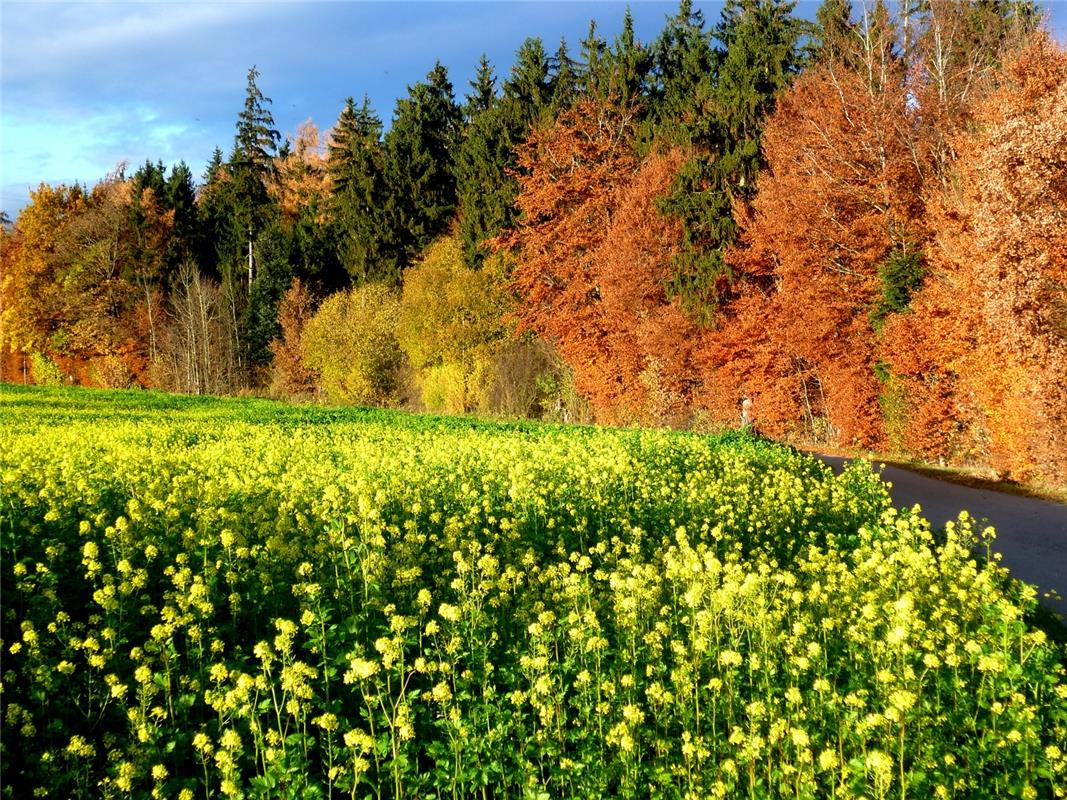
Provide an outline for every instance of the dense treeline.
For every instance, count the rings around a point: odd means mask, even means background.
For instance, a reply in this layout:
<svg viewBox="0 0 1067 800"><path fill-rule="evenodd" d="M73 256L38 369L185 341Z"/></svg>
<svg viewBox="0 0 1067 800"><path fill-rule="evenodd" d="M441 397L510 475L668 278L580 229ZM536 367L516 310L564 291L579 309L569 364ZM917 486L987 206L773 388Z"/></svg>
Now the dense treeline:
<svg viewBox="0 0 1067 800"><path fill-rule="evenodd" d="M736 424L741 398L750 397L758 428L774 436L898 450L995 467L1016 477L1067 483L1067 52L1043 31L1034 4L1023 0L907 0L891 13L886 4L825 0L813 22L800 19L786 0L729 0L716 24L684 0L653 43L638 42L628 12L616 40L604 41L594 23L574 54L564 41L551 53L538 38L522 42L510 72L499 77L484 57L462 99L439 62L397 102L388 129L368 100L350 98L326 135L309 123L283 143L253 67L229 157L217 149L199 185L185 164L119 168L94 187L41 185L3 240L1 378L220 393L259 390L345 402L614 422L718 427Z"/></svg>

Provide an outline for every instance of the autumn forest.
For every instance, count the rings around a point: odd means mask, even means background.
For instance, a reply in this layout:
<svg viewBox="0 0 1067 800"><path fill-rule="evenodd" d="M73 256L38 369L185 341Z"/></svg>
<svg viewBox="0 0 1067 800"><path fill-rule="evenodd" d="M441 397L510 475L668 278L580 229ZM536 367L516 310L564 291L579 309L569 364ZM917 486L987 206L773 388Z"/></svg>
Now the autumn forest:
<svg viewBox="0 0 1067 800"><path fill-rule="evenodd" d="M309 123L285 140L275 128L265 76L252 67L229 152L219 148L199 180L185 163L121 165L93 186L41 184L0 239L0 379L8 382L154 388L201 395L246 393L433 411L716 430L737 427L744 397L760 432L782 440L864 448L992 468L1013 479L1067 485L1067 50L1045 31L1036 6L1026 0L908 0L895 4L825 0L810 21L785 0L729 0L716 21L683 0L653 42L638 42L628 14L615 41L604 41L594 23L576 48L527 39L500 74L483 56L471 85L458 91L439 62L397 102L388 121L365 99L349 98L328 131Z"/></svg>

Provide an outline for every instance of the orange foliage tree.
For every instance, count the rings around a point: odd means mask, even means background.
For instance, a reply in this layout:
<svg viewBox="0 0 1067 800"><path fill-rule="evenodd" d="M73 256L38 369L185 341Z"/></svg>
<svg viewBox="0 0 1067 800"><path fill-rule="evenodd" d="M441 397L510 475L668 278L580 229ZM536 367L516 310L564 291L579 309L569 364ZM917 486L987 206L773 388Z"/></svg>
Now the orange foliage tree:
<svg viewBox="0 0 1067 800"><path fill-rule="evenodd" d="M883 439L871 317L882 292L880 271L890 254L914 251L923 234L914 221L920 217L919 175L914 157L903 65L892 57L894 32L885 19L872 21L857 39L862 45L849 61L821 64L797 80L767 124L762 140L767 162L752 209L739 209L743 230L742 243L727 255L741 278L703 353L708 374L702 400L717 419L734 422L743 396L753 397L757 427L772 435L816 436L848 444L875 445Z"/></svg>
<svg viewBox="0 0 1067 800"><path fill-rule="evenodd" d="M173 226L173 212L164 210L152 190L147 188L137 200L140 224L133 223L133 182L124 178L121 168L85 193L78 188L40 186L20 215L3 265L3 344L7 350L38 354L36 358L54 361L69 379L106 386L122 386L147 380L146 368L153 355L160 318L162 257Z"/></svg>
<svg viewBox="0 0 1067 800"><path fill-rule="evenodd" d="M574 369L577 391L588 397L600 418L609 418L625 387L615 367L610 323L602 307L600 283L593 257L608 228L616 189L628 181L638 162L631 145L634 124L632 115L615 107L585 102L562 114L556 124L533 132L518 152L520 192L516 202L521 215L519 224L498 243L514 256L513 286L521 300L517 315L521 325L553 342L566 362Z"/></svg>
<svg viewBox="0 0 1067 800"><path fill-rule="evenodd" d="M1019 479L1036 476L1061 483L1067 482L1067 52L1042 35L1007 64L1004 84L975 109L976 128L953 140L958 153L954 180L930 202L930 224L935 234L928 253L932 272L913 304L913 313L891 319L886 328L885 355L902 386L908 411L910 444L925 453L989 462Z"/></svg>
<svg viewBox="0 0 1067 800"><path fill-rule="evenodd" d="M85 193L78 187L52 187L42 183L39 188L30 194L30 202L21 212L5 247L0 287L3 303L0 319L0 343L8 352L41 353L54 349L53 337L63 321L64 300L63 296L62 267L56 255L56 232L72 218L83 212L86 202Z"/></svg>
<svg viewBox="0 0 1067 800"><path fill-rule="evenodd" d="M314 300L299 278L294 280L282 298L279 307L279 322L282 336L272 340L269 346L273 356L271 389L274 394L289 397L311 396L315 391L315 373L304 364L302 339L305 326L314 314L315 307Z"/></svg>
<svg viewBox="0 0 1067 800"><path fill-rule="evenodd" d="M652 154L642 163L633 149L634 123L632 112L612 104L587 101L562 114L553 126L533 132L518 154L520 193L516 202L522 216L516 228L496 242L514 257L513 286L521 300L516 314L521 324L551 341L574 372L577 390L590 401L599 420L606 422L675 422L685 415L694 380L691 351L697 332L679 308L667 300L664 284L670 273L670 258L681 236L677 223L658 216L655 200L667 190L682 160L678 153Z"/></svg>
<svg viewBox="0 0 1067 800"><path fill-rule="evenodd" d="M327 169L326 148L325 142L314 122L309 119L300 125L294 138L275 159L276 172L268 190L277 203L283 218L290 223L302 215L306 215L318 224L325 223L327 202L332 190L332 183Z"/></svg>
<svg viewBox="0 0 1067 800"><path fill-rule="evenodd" d="M631 180L616 191L610 225L594 255L594 267L599 277L603 313L611 325L614 357L631 413L640 421L654 423L685 424L691 409L693 392L699 387L699 368L694 357L703 333L683 309L679 297L668 298L666 287L674 271L673 260L683 236L678 218L657 213L657 200L667 194L685 158L679 149L663 153L653 153L645 158Z"/></svg>

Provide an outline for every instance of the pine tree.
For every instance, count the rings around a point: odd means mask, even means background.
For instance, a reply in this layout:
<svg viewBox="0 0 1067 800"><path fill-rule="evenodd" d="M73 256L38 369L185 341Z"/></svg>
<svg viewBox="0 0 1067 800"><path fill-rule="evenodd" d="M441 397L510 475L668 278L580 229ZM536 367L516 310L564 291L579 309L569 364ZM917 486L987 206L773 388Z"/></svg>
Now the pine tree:
<svg viewBox="0 0 1067 800"><path fill-rule="evenodd" d="M653 92L654 116L659 135L679 144L691 144L694 140L707 139L707 121L710 117L711 101L718 64L717 56L712 47L710 33L706 30L702 11L693 9L691 0L681 0L677 13L670 17L653 48L655 67Z"/></svg>
<svg viewBox="0 0 1067 800"><path fill-rule="evenodd" d="M559 47L550 64L552 93L551 98L551 104L554 115L574 104L578 98L579 84L578 63L570 57L565 39L561 38Z"/></svg>
<svg viewBox="0 0 1067 800"><path fill-rule="evenodd" d="M167 256L168 272L174 274L183 262L196 257L200 246L200 234L197 214L196 193L192 172L183 160L173 165L164 190L166 206L174 212L174 223L173 234Z"/></svg>
<svg viewBox="0 0 1067 800"><path fill-rule="evenodd" d="M232 258L232 254L239 246L239 239L234 239L234 228L229 218L230 209L233 204L231 197L233 186L229 169L224 162L221 149L216 146L203 175L201 191L197 203L199 234L197 262L201 270L212 279L221 279L221 261Z"/></svg>
<svg viewBox="0 0 1067 800"><path fill-rule="evenodd" d="M484 258L482 243L513 223L516 214L514 203L519 189L512 172L516 167L515 149L529 134L530 130L552 114L556 96L550 74L550 66L540 39L527 39L520 47L509 78L504 82L503 93L490 110L473 119L457 152L455 174L460 213L460 237L466 262L473 267L479 266ZM564 70L569 68L569 61L563 48ZM559 89L560 100L567 91L564 87Z"/></svg>
<svg viewBox="0 0 1067 800"><path fill-rule="evenodd" d="M256 81L260 74L254 65L248 72L245 103L243 110L239 113L236 128L234 152L230 159L231 167L234 171L247 170L262 180L274 172L274 159L277 153L280 135L274 127L273 116L267 107L272 103L271 99L264 96L257 86Z"/></svg>
<svg viewBox="0 0 1067 800"><path fill-rule="evenodd" d="M582 93L592 99L602 100L606 98L608 88L604 62L607 50L607 42L598 35L595 19L590 21L588 32L586 37L581 43L579 74Z"/></svg>
<svg viewBox="0 0 1067 800"><path fill-rule="evenodd" d="M134 174L131 179L133 183L133 195L137 196L143 193L145 189L151 189L156 195L162 199L166 183L165 173L166 169L161 160L153 164L149 159Z"/></svg>
<svg viewBox="0 0 1067 800"><path fill-rule="evenodd" d="M552 94L552 89L549 77L549 62L540 38L533 37L525 40L516 53L516 60L510 75L503 85L504 96L518 103L520 116L531 121L540 119L545 110L549 106Z"/></svg>
<svg viewBox="0 0 1067 800"><path fill-rule="evenodd" d="M154 252L153 243L149 241L149 231L156 223L160 214L167 210L166 197L166 169L162 161L152 162L147 160L130 178L131 186L129 209L129 221L133 235L130 251L130 268L140 274L151 274L155 280L163 268L164 254Z"/></svg>
<svg viewBox="0 0 1067 800"><path fill-rule="evenodd" d="M466 263L473 267L480 266L484 257L482 242L510 226L515 218L514 203L518 188L511 171L515 168L514 146L525 137L527 129L517 114L517 105L512 99L506 99L473 121L457 154L456 171L457 191L460 210L460 236Z"/></svg>
<svg viewBox="0 0 1067 800"><path fill-rule="evenodd" d="M631 9L627 7L623 20L623 28L605 59L605 67L608 83L608 93L612 100L625 107L644 96L647 89L647 79L653 63L651 51L636 40Z"/></svg>
<svg viewBox="0 0 1067 800"><path fill-rule="evenodd" d="M250 289L242 320L245 345L249 366L266 365L271 359L270 342L281 334L281 329L278 320L278 308L282 297L292 281L293 275L290 263L290 247L289 238L278 222L273 222L260 232L254 244L254 256L257 266L257 271Z"/></svg>
<svg viewBox="0 0 1067 800"><path fill-rule="evenodd" d="M855 49L855 31L851 20L852 10L851 0L823 0L816 13L816 18L812 37L807 49L808 59L816 62L839 61L848 60Z"/></svg>

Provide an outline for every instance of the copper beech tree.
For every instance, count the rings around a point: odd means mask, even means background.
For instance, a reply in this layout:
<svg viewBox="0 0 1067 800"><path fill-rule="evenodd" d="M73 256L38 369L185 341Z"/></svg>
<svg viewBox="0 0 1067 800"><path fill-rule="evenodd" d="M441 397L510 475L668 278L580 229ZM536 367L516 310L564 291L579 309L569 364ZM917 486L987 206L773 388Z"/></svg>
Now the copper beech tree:
<svg viewBox="0 0 1067 800"><path fill-rule="evenodd" d="M1038 477L1061 483L1067 480L1067 51L1042 35L1006 65L1004 84L975 109L976 128L953 139L958 154L953 179L930 203L930 224L934 232L929 255L931 273L913 303L913 313L889 321L885 342L886 358L903 386L908 418L908 444L917 451L979 462L987 461L1017 478Z"/></svg>
<svg viewBox="0 0 1067 800"><path fill-rule="evenodd" d="M656 198L666 192L682 160L678 153L652 154L642 164L633 148L634 123L632 111L612 104L587 101L562 114L554 125L533 132L518 154L520 193L516 202L522 217L515 228L495 243L514 257L513 287L521 299L517 315L521 325L552 341L574 372L577 389L590 400L599 420L607 422L678 421L685 415L695 375L691 362L696 329L667 298L664 285L669 275L670 259L681 236L677 224L660 217L655 208Z"/></svg>
<svg viewBox="0 0 1067 800"><path fill-rule="evenodd" d="M881 290L880 267L893 252L914 249L921 234L915 223L920 211L919 178L910 143L909 112L902 65L889 57L893 32L886 26L869 30L867 36L878 40L857 55L850 68L839 62L824 63L801 77L781 99L762 136L768 166L751 209L738 209L743 231L741 243L726 256L740 277L703 354L708 374L703 400L717 418L733 420L742 396L754 398L758 427L773 435L813 435L851 444L875 445L883 438L871 316Z"/></svg>

